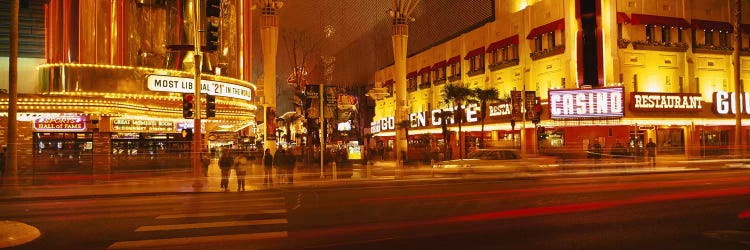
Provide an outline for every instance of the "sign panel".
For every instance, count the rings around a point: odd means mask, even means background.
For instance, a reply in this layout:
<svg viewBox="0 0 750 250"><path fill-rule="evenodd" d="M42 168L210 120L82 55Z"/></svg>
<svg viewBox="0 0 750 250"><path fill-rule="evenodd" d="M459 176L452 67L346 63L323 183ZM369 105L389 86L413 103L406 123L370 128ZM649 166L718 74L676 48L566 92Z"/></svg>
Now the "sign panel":
<svg viewBox="0 0 750 250"><path fill-rule="evenodd" d="M511 118L514 120L521 121L523 117L522 116L522 109L523 105L522 98L522 91L511 91L512 116Z"/></svg>
<svg viewBox="0 0 750 250"><path fill-rule="evenodd" d="M549 90L549 99L550 115L552 119L575 119L622 118L624 114L623 87L612 87L610 88L580 89L567 89Z"/></svg>
<svg viewBox="0 0 750 250"><path fill-rule="evenodd" d="M639 92L632 92L630 100L630 109L636 111L650 111L683 112L697 112L701 111L702 105L701 106L702 98L701 93L661 93Z"/></svg>
<svg viewBox="0 0 750 250"><path fill-rule="evenodd" d="M512 107L510 102L500 102L496 103L488 104L487 108L488 110L488 117L511 117L512 113Z"/></svg>
<svg viewBox="0 0 750 250"><path fill-rule="evenodd" d="M38 118L34 120L34 131L55 131L59 132L74 131L82 131L86 130L86 122L85 117L81 116L61 116L57 117L46 117Z"/></svg>
<svg viewBox="0 0 750 250"><path fill-rule="evenodd" d="M176 132L175 126L174 122L170 121L144 120L136 119L120 118L116 118L112 117L114 118L110 118L111 126L111 130L117 132Z"/></svg>
<svg viewBox="0 0 750 250"><path fill-rule="evenodd" d="M539 115L539 114L535 108L537 104L537 100L535 91L526 91L525 96L525 106L524 104L526 118L527 120L531 120L538 119Z"/></svg>
<svg viewBox="0 0 750 250"><path fill-rule="evenodd" d="M725 114L736 114L737 110L735 98L736 94L733 92L727 92L721 91L713 93L713 111L718 114L724 115ZM740 105L741 107L740 112L746 114L750 114L750 101L746 101L750 98L750 93L744 91L740 96Z"/></svg>
<svg viewBox="0 0 750 250"><path fill-rule="evenodd" d="M276 121L276 112L274 108L270 107L266 107L266 119L265 123L266 127L266 134L267 138L264 140L271 141L275 141L276 139L276 128L277 130Z"/></svg>
<svg viewBox="0 0 750 250"><path fill-rule="evenodd" d="M147 86L149 90L154 91L181 93L194 93L194 79L170 76L154 75L149 75L147 78ZM252 91L250 88L234 84L216 81L201 79L201 93L207 94L241 99L251 101L252 99Z"/></svg>
<svg viewBox="0 0 750 250"><path fill-rule="evenodd" d="M337 87L333 86L324 86L324 118L333 118L337 108L337 103L338 91Z"/></svg>

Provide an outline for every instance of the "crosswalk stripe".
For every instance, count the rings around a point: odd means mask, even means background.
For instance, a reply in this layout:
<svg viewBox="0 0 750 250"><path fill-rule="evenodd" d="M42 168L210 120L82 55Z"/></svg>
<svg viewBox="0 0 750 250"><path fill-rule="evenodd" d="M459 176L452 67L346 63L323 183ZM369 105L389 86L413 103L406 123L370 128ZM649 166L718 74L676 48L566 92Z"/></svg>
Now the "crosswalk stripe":
<svg viewBox="0 0 750 250"><path fill-rule="evenodd" d="M272 198L267 198L245 199L232 199L214 200L206 202L200 202L203 204L213 204L232 203L246 203L244 202L250 203L255 202L278 201L282 201L285 199L282 197L276 197ZM191 204L194 202L184 202L184 204Z"/></svg>
<svg viewBox="0 0 750 250"><path fill-rule="evenodd" d="M159 239L146 240L126 241L116 242L108 247L108 249L121 249L134 248L138 249L143 248L154 248L172 246L186 245L203 244L215 242L240 241L247 240L275 239L288 237L287 231L280 231L276 232L254 233L244 234L222 235L212 236L190 237Z"/></svg>
<svg viewBox="0 0 750 250"><path fill-rule="evenodd" d="M185 218L208 217L230 216L235 215L249 215L272 214L282 214L287 212L283 209L278 209L276 210L269 210L247 211L225 212L218 212L196 213L173 214L167 215L160 215L155 219L172 219Z"/></svg>
<svg viewBox="0 0 750 250"><path fill-rule="evenodd" d="M135 232L152 231L174 230L189 229L206 228L225 227L240 226L261 225L280 224L284 224L288 223L286 219L264 219L262 220L236 221L213 222L201 223L173 224L168 225L148 226L142 226L136 229Z"/></svg>

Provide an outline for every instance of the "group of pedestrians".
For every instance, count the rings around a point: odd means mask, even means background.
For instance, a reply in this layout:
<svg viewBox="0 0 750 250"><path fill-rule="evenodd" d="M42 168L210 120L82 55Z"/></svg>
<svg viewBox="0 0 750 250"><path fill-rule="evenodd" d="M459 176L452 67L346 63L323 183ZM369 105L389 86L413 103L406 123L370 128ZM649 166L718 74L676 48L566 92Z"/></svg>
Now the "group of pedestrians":
<svg viewBox="0 0 750 250"><path fill-rule="evenodd" d="M290 151L283 149L278 150L275 155L267 148L264 152L263 160L264 168L264 184L269 185L273 184L273 170L274 166L277 170L278 183L285 183L292 184L293 182L294 170L296 162L296 158L294 154Z"/></svg>
<svg viewBox="0 0 750 250"><path fill-rule="evenodd" d="M269 148L265 149L262 157L262 161L264 172L264 185L272 185L276 178L278 183L287 183L292 184L294 180L293 176L296 160L295 154L280 148L274 156ZM234 168L237 178L238 191L245 191L246 176L248 169L254 166L256 158L251 154L247 154L233 151L229 149L225 149L221 154L218 161L219 168L221 172L220 191L229 191L229 178ZM206 151L202 156L203 169L206 177L208 175L208 167L210 164L210 157ZM274 167L278 176L273 177Z"/></svg>
<svg viewBox="0 0 750 250"><path fill-rule="evenodd" d="M229 184L229 178L232 169L234 169L237 177L238 191L245 191L245 182L247 170L253 163L253 159L252 155L248 154L235 153L230 150L226 150L220 156L218 164L221 171L221 175L220 188L221 191L230 191L228 186Z"/></svg>

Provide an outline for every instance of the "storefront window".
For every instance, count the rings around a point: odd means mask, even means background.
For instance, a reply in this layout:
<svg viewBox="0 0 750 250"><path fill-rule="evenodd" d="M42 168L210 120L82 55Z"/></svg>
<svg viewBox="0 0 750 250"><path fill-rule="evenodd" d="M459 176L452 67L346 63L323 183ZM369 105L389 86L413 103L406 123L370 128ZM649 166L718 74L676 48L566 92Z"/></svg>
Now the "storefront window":
<svg viewBox="0 0 750 250"><path fill-rule="evenodd" d="M657 129L657 137L656 141L658 154L684 154L684 130L680 128L672 128L668 129Z"/></svg>
<svg viewBox="0 0 750 250"><path fill-rule="evenodd" d="M62 173L91 174L93 165L93 137L91 133L74 133L52 132L39 132L34 134L34 150L33 154L34 162L34 169L35 173L45 173L49 172Z"/></svg>
<svg viewBox="0 0 750 250"><path fill-rule="evenodd" d="M725 154L729 153L729 131L725 130L705 130L701 131L700 138L701 151L701 155L705 156L710 155L718 155Z"/></svg>
<svg viewBox="0 0 750 250"><path fill-rule="evenodd" d="M183 138L181 134L152 134L130 133L114 133L111 137L111 146L112 172L152 169L175 168L190 168L190 141Z"/></svg>

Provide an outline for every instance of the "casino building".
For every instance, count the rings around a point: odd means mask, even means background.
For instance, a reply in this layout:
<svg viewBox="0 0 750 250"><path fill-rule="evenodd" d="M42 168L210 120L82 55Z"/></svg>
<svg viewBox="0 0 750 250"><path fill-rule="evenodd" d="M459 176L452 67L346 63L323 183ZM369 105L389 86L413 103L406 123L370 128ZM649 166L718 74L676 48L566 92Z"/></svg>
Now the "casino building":
<svg viewBox="0 0 750 250"><path fill-rule="evenodd" d="M19 57L18 142L19 172L21 176L51 176L69 174L106 174L124 171L190 168L190 132L194 120L183 118L182 93L194 93L192 44L193 39L194 7L188 0L166 1L116 0L110 1L31 0L20 9ZM239 135L247 135L255 123L256 87L251 81L251 28L250 6L243 7L242 0L223 0L221 6L221 15L213 20L219 29L217 50L204 49L201 78L202 93L215 96L216 114L214 118L202 119L205 145L213 146L230 142ZM5 146L8 102L7 77L2 80L0 99L0 143ZM7 60L7 46L0 54Z"/></svg>
<svg viewBox="0 0 750 250"><path fill-rule="evenodd" d="M488 147L516 147L525 152L585 158L586 147L596 139L606 150L619 141L633 155L642 155L645 144L652 140L657 143L657 155L693 158L724 154L734 146L735 112L741 112L743 121L750 117L750 102L743 102L742 108L735 107L734 92L741 92L744 100L748 100L748 87L735 89L732 56L734 46L740 46L740 79L750 79L750 24L741 24L742 44L735 44L732 16L734 1L688 0L651 1L647 0L517 0L513 1L495 1L494 19L407 58L407 100L410 120L408 157L419 160L445 143L438 113L454 108L443 101L442 93L447 84L456 84L471 88L496 88L501 100L490 103L484 124L485 142ZM392 150L396 126L393 88L395 68L389 66L374 72L374 92L385 92L391 95L378 95L371 129L379 145ZM461 138L466 141L466 148L478 143L482 130L478 106L468 106ZM454 159L458 154L458 135L454 117L448 117L450 145ZM748 142L750 125L744 123L740 133L743 144ZM750 6L743 4L742 19L750 23Z"/></svg>

